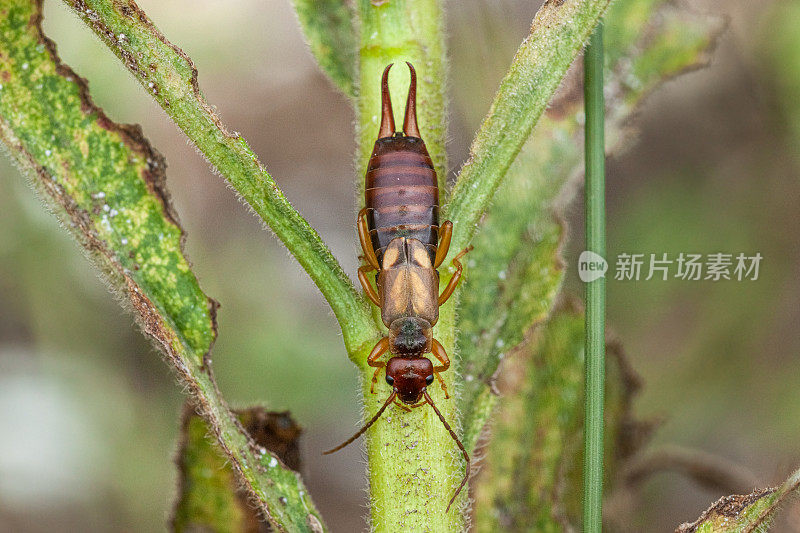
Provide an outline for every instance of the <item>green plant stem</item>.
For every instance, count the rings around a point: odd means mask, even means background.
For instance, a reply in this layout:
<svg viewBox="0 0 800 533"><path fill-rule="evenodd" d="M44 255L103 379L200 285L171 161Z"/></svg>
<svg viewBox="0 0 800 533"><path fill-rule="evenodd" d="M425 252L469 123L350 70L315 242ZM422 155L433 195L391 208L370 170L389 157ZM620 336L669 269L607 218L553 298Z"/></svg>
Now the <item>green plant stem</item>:
<svg viewBox="0 0 800 533"><path fill-rule="evenodd" d="M589 533L599 533L602 529L604 389L605 347L605 277L586 283L585 394L584 450L584 492L583 531ZM605 186L604 169L605 157L604 134L603 57L602 25L598 25L591 38L584 57L585 84L584 89L586 125L585 150L585 217L586 249L605 258Z"/></svg>
<svg viewBox="0 0 800 533"><path fill-rule="evenodd" d="M437 171L440 189L443 194L446 180L445 121L445 62L441 4L436 0L394 0L377 5L367 0L357 0L356 5L360 31L360 52L359 91L355 106L358 114L357 135L359 144L356 155L358 190L363 192L366 162L373 148L378 130L381 105L380 81L382 72L389 63L395 63L389 78L396 124L402 124L409 77L405 61L411 62L417 70L417 107L420 130ZM465 520L462 511L466 501L466 490L447 513L447 504L463 475L464 463L455 444L431 408L427 406L406 412L392 405L367 434L372 528L376 532L417 531L447 532L465 530ZM455 296L439 310L439 320L434 329L434 337L446 348L452 363L450 369L441 374L450 392L450 399L445 399L439 384L429 387L429 393L443 415L459 434L455 379L459 366L455 351ZM365 361L368 350L350 355L362 370L365 413L368 418L377 411L391 392L381 371L375 394L369 392L374 369L365 366ZM441 281L445 284L453 273L443 267Z"/></svg>
<svg viewBox="0 0 800 533"><path fill-rule="evenodd" d="M356 165L359 191L364 192L363 172L375 141L379 126L381 94L380 87L382 72L389 63L395 63L389 80L396 125L402 127L409 77L405 61L412 63L418 71L417 110L420 130L437 172L442 198L446 189L447 165L445 145L446 133L446 81L445 52L442 8L438 0L392 0L377 6L366 0L356 0L357 12L360 21L359 88L356 104L358 119L358 147ZM359 203L364 203L360 196Z"/></svg>
<svg viewBox="0 0 800 533"><path fill-rule="evenodd" d="M583 46L610 2L606 0L565 0L544 3L534 18L529 35L518 50L508 72L502 81L497 95L472 144L468 161L463 167L443 216L454 223L454 232L451 246L453 250L460 250L468 244L494 194L561 81L568 68Z"/></svg>
<svg viewBox="0 0 800 533"><path fill-rule="evenodd" d="M91 101L85 81L59 60L53 43L42 33L42 0L5 0L0 18L0 140L60 221L84 247L88 255L101 270L108 285L131 310L145 332L156 344L190 393L255 506L280 530L318 532L325 528L299 475L284 465L274 455L256 446L226 405L214 381L210 363L210 352L216 336L215 303L203 293L182 249L183 236L165 186L165 162L144 137L138 126L116 124Z"/></svg>
<svg viewBox="0 0 800 533"><path fill-rule="evenodd" d="M64 0L124 64L209 161L275 233L310 276L330 305L341 327L345 343L350 350L356 350L376 336L377 331L365 299L355 289L347 276L317 233L291 205L273 179L241 136L226 129L214 111L206 102L199 88L197 70L189 57L166 39L135 3L111 2L104 0Z"/></svg>

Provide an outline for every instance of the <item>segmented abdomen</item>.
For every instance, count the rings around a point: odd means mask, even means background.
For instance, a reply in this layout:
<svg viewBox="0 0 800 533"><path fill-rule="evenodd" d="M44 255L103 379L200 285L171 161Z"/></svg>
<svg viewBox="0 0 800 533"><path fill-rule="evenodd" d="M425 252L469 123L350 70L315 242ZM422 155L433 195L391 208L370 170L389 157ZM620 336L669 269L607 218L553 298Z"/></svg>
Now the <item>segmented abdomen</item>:
<svg viewBox="0 0 800 533"><path fill-rule="evenodd" d="M423 141L419 138L397 135L378 139L369 162L366 177L366 206L368 210L367 221L375 253L380 262L387 245L396 237L416 238L426 246L432 261L435 256L438 242L438 217L439 203L436 173Z"/></svg>

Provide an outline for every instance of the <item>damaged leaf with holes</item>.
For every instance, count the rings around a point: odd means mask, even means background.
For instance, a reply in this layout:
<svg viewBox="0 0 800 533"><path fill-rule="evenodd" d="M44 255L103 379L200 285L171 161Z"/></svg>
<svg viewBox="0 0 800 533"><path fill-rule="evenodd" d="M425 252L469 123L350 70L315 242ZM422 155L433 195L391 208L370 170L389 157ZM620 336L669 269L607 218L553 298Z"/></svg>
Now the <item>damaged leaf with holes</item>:
<svg viewBox="0 0 800 533"><path fill-rule="evenodd" d="M38 193L88 253L114 291L133 312L145 333L152 338L194 397L197 405L254 503L271 522L296 531L319 531L323 524L298 474L280 463L267 470L275 455L260 452L228 409L215 384L207 358L216 336L215 302L203 293L182 248L184 236L166 191L164 159L144 137L138 126L116 124L90 100L87 83L59 60L53 43L42 33L42 1L10 0L0 3L0 139Z"/></svg>
<svg viewBox="0 0 800 533"><path fill-rule="evenodd" d="M270 525L250 502L248 494L241 486L231 466L220 449L210 437L209 426L203 418L197 415L193 403L186 403L181 430L181 442L177 459L180 477L179 493L172 520L173 531L180 532L206 530L218 532L245 533L257 531L273 531ZM260 407L235 412L237 417L256 445L275 454L273 468L279 460L295 472L300 470L299 436L302 431L287 412L272 412Z"/></svg>
<svg viewBox="0 0 800 533"><path fill-rule="evenodd" d="M757 490L748 495L725 496L716 502L695 521L691 523L685 523L678 527L675 533L747 533L767 530L780 506L789 499L796 498L800 493L800 470L798 470L779 487Z"/></svg>
<svg viewBox="0 0 800 533"><path fill-rule="evenodd" d="M163 157L149 145L138 126L117 125L88 100L86 83L68 68L53 62L54 45L29 24L31 17L40 17L28 1L3 2L4 15L0 18L1 51L0 71L3 87L0 91L0 134L35 186L57 211L67 218L67 224L95 256L104 255L105 274L115 280L125 278L149 297L200 361L213 342L212 305L202 292L181 248L182 232L165 190L165 163Z"/></svg>

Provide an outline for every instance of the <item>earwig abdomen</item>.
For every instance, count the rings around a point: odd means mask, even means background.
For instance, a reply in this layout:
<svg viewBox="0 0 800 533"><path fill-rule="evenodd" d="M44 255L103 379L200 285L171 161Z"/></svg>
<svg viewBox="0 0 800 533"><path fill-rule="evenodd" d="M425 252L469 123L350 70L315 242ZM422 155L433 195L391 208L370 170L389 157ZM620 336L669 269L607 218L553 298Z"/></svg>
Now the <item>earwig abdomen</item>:
<svg viewBox="0 0 800 533"><path fill-rule="evenodd" d="M367 220L371 238L376 255L380 262L387 245L397 237L413 238L424 244L433 262L438 242L439 199L436 173L424 143L420 138L397 134L378 139L370 159L366 176L366 194Z"/></svg>

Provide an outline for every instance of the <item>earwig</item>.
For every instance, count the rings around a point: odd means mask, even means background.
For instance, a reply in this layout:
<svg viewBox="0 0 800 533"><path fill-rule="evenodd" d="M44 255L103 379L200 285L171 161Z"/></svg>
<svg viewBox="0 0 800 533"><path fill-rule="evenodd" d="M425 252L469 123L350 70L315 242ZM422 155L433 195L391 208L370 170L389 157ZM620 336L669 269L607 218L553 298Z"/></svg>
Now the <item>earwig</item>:
<svg viewBox="0 0 800 533"><path fill-rule="evenodd" d="M381 311L381 318L389 333L375 345L367 359L368 365L375 368L371 389L373 395L381 368L385 368L385 379L393 391L378 412L352 437L339 446L324 453L333 453L353 442L371 427L392 402L406 410L429 404L462 452L466 462L465 475L447 507L447 511L469 479L470 461L468 453L427 392L427 388L437 378L447 400L450 396L440 373L449 369L450 361L444 348L432 335L432 329L438 320L438 309L453 293L462 275L461 257L472 248L464 248L452 261L456 272L439 296L439 269L448 254L453 226L448 220L439 225L439 194L436 172L418 128L416 112L416 71L409 62L410 83L402 132L396 132L388 84L389 64L384 71L381 84L382 110L379 132L366 172L365 206L358 214L357 229L366 264L358 269L358 277L365 294ZM367 275L374 270L377 292L372 286ZM429 352L441 364L436 366L425 356ZM387 362L379 360L387 351L393 356Z"/></svg>

